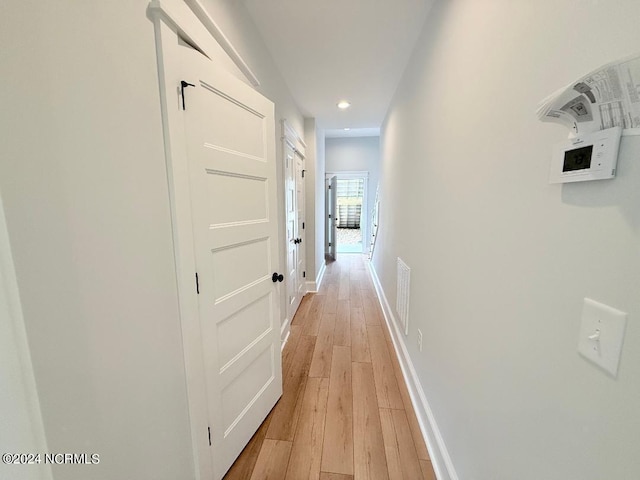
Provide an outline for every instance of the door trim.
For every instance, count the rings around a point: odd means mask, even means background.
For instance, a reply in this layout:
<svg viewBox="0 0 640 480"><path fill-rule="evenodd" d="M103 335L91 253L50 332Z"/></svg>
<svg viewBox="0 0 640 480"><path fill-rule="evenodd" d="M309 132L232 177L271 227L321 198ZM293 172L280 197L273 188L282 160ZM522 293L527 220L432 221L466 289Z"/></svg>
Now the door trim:
<svg viewBox="0 0 640 480"><path fill-rule="evenodd" d="M193 461L196 480L213 479L214 471L208 436L209 418L208 414L204 359L195 278L196 269L191 204L190 181L187 158L187 146L178 85L181 80L181 63L179 38L187 40L189 44L207 56L211 56L216 42L191 10L184 3L175 1L161 2L154 0L149 6L149 13L154 25L163 135L173 243L180 328L182 336L186 383L186 393L189 412Z"/></svg>
<svg viewBox="0 0 640 480"><path fill-rule="evenodd" d="M335 176L339 179L351 179L364 178L363 204L362 209L364 220L361 225L363 249L361 253L366 254L368 251L368 241L370 233L370 224L371 220L368 202L369 186L368 184L369 180L369 171L335 171L331 172L327 171L324 178L329 179Z"/></svg>
<svg viewBox="0 0 640 480"><path fill-rule="evenodd" d="M294 150L294 160L296 154L300 155L303 161L306 162L306 144L302 138L286 119L282 119L281 123L282 127L282 133L281 137L282 143L282 159L284 167L282 170L282 184L285 185L284 194L286 197L286 189L288 172L286 166L287 144ZM282 254L286 268L288 272L288 244L289 240L287 237L287 199L284 197L284 210L283 235L284 240ZM283 349L290 331L290 325L294 315L290 316L288 310L288 300L285 301L286 309L283 322L281 326L281 340ZM305 284L303 296L309 291L307 282ZM306 246L306 230L303 236L303 240ZM304 268L306 268L306 258L303 258ZM306 203L305 205L305 218L306 216ZM285 298L287 297L285 292Z"/></svg>
<svg viewBox="0 0 640 480"><path fill-rule="evenodd" d="M196 47L205 55L211 59L215 58L217 52L221 47L240 71L254 87L260 86L260 81L227 37L206 10L199 0L152 0L148 6L148 10L153 20L160 18L169 26L174 28L180 36L189 41L189 43Z"/></svg>

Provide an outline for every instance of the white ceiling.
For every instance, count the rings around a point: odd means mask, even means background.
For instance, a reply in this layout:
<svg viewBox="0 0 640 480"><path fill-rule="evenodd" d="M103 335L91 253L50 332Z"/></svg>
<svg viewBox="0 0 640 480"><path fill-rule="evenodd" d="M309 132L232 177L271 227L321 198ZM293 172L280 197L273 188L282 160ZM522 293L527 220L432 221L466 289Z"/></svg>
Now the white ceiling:
<svg viewBox="0 0 640 480"><path fill-rule="evenodd" d="M433 0L243 0L267 45L293 96L305 116L315 117L319 126L337 132L342 131L341 136L355 136L360 128L379 128L430 8ZM350 100L352 107L344 111L339 110L335 104L342 99ZM348 132L342 130L347 127L352 129Z"/></svg>

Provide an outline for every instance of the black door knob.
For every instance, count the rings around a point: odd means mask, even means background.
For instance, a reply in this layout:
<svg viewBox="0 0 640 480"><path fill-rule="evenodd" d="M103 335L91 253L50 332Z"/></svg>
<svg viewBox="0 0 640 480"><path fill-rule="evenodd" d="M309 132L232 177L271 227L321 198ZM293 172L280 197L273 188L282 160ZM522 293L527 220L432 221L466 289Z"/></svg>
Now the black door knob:
<svg viewBox="0 0 640 480"><path fill-rule="evenodd" d="M298 238L298 243L302 243L303 239L302 241L302 238Z"/></svg>
<svg viewBox="0 0 640 480"><path fill-rule="evenodd" d="M281 282L284 280L284 276L275 272L274 272L272 276L272 280L274 283L277 282Z"/></svg>

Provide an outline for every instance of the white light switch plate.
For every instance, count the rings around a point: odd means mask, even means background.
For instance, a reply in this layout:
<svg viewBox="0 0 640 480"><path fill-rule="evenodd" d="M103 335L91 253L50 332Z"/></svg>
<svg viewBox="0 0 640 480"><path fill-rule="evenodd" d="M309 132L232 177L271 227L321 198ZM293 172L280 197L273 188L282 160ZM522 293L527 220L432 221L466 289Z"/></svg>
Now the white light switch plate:
<svg viewBox="0 0 640 480"><path fill-rule="evenodd" d="M623 343L626 323L627 313L618 310L585 297L583 308L578 350L587 359L595 363L616 377Z"/></svg>

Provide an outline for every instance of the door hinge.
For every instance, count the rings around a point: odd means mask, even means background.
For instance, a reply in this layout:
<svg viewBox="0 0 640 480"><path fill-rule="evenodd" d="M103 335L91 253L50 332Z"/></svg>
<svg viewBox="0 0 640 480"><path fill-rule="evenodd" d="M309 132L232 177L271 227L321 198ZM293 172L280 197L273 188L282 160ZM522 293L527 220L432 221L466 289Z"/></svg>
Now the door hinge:
<svg viewBox="0 0 640 480"><path fill-rule="evenodd" d="M302 229L305 229L305 222L302 222Z"/></svg>
<svg viewBox="0 0 640 480"><path fill-rule="evenodd" d="M306 169L305 171L303 168L302 173L302 178L306 177L305 176Z"/></svg>
<svg viewBox="0 0 640 480"><path fill-rule="evenodd" d="M212 444L211 439L211 433L210 426L208 426L208 436L209 446L213 445Z"/></svg>
<svg viewBox="0 0 640 480"><path fill-rule="evenodd" d="M306 271L303 271L303 278L306 278Z"/></svg>
<svg viewBox="0 0 640 480"><path fill-rule="evenodd" d="M330 248L332 245L332 244L330 241L328 245L329 245Z"/></svg>
<svg viewBox="0 0 640 480"><path fill-rule="evenodd" d="M198 295L199 293L199 279L197 271L195 274L196 286L196 291Z"/></svg>
<svg viewBox="0 0 640 480"><path fill-rule="evenodd" d="M331 190L331 185L330 186L329 184L328 189Z"/></svg>
<svg viewBox="0 0 640 480"><path fill-rule="evenodd" d="M184 111L185 109L185 97L184 92L185 88L191 86L191 87L195 87L195 85L182 80L181 83L181 87L182 107Z"/></svg>
<svg viewBox="0 0 640 480"><path fill-rule="evenodd" d="M332 218L332 215L330 214L329 213L328 218Z"/></svg>

